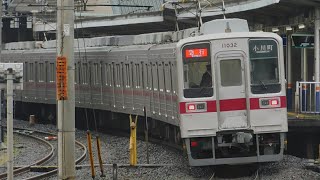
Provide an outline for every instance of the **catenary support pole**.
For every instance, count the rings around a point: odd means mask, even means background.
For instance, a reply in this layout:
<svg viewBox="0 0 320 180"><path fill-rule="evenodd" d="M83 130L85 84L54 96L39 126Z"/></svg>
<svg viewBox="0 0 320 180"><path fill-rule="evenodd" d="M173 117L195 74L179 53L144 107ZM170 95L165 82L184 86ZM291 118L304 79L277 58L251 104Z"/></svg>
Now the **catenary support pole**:
<svg viewBox="0 0 320 180"><path fill-rule="evenodd" d="M292 107L293 92L292 75L292 61L291 56L292 44L291 33L287 35L287 87L288 109L290 110Z"/></svg>
<svg viewBox="0 0 320 180"><path fill-rule="evenodd" d="M320 62L319 64L320 58L320 41L319 37L320 21L320 8L316 6L315 11L315 20L314 25L315 23L314 36L314 50L315 64L314 62L315 72L314 74L315 78L315 82L318 82L319 84L320 74ZM319 113L320 111L320 87L318 84L316 87L316 112ZM320 160L320 146L319 144L318 157L318 163Z"/></svg>
<svg viewBox="0 0 320 180"><path fill-rule="evenodd" d="M4 144L4 139L3 135L4 135L3 131L2 120L2 89L0 89L0 124L1 122L0 127L0 146L3 146ZM2 15L3 11L2 13L2 8L0 8L0 62L2 62ZM4 6L2 5L3 1L0 1L0 5L1 5L0 7Z"/></svg>
<svg viewBox="0 0 320 180"><path fill-rule="evenodd" d="M9 180L13 180L13 70L11 69L9 69L5 72L7 73L6 78L7 76L7 152L8 156L7 167L7 179Z"/></svg>
<svg viewBox="0 0 320 180"><path fill-rule="evenodd" d="M307 49L305 48L301 48L301 71L300 78L301 76L301 81L306 82L307 80L306 81L306 77L307 71L306 73L307 67L306 68L307 54ZM307 96L308 88L307 84L303 84L302 87L302 111L307 111Z"/></svg>
<svg viewBox="0 0 320 180"><path fill-rule="evenodd" d="M314 33L315 31L314 38L314 53L315 61L314 65L315 69L314 78L315 82L319 82L320 76L319 72L320 66L319 68L320 62L319 64L320 59L319 48L320 42L319 37L320 19L320 8L318 7L316 7L315 10L315 28ZM318 84L316 87L316 112L320 112L320 87Z"/></svg>
<svg viewBox="0 0 320 180"><path fill-rule="evenodd" d="M67 95L62 99L57 98L58 114L58 179L68 180L75 179L75 110L74 77L74 0L57 0L57 54L58 58L63 56L66 60L66 65L67 69L66 76L66 84L60 87L64 88Z"/></svg>
<svg viewBox="0 0 320 180"><path fill-rule="evenodd" d="M307 48L303 48L304 53L303 54L303 69L304 67L303 74L303 81L307 82L308 80L308 50Z"/></svg>

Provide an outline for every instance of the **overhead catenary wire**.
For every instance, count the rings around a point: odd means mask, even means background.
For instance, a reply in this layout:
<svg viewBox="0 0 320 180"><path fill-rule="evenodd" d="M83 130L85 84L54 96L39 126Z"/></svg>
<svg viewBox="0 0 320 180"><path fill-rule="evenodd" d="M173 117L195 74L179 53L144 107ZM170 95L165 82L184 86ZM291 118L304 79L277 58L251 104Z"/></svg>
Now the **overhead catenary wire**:
<svg viewBox="0 0 320 180"><path fill-rule="evenodd" d="M96 139L97 151L100 168L101 173L101 177L105 177L103 167L103 163L101 155L101 143L100 138L98 132L97 122L96 117L95 110L93 108L94 129L95 127L96 135ZM86 47L83 30L82 19L81 13L82 11L80 9L80 22L82 35L84 52L84 58L86 65L87 63L87 67L85 70L87 71L87 68L91 68L90 67L88 63ZM85 112L86 116L87 126L88 134L90 134L89 120L87 114L87 108L85 108ZM81 55L79 41L79 36L78 37L78 42L79 58L81 61ZM89 79L91 80L91 70L89 73ZM92 166L92 172L94 171L94 166ZM90 138L90 142L87 142L91 144L91 135ZM91 163L94 163L92 158ZM91 155L92 153L92 148L91 150ZM94 172L93 175L92 177L94 177ZM86 74L87 75L88 73L86 73ZM80 69L82 69L81 67ZM101 76L101 73L100 74ZM86 100L85 101L86 103Z"/></svg>
<svg viewBox="0 0 320 180"><path fill-rule="evenodd" d="M91 176L94 180L95 176L95 171L93 155L92 148L91 135L89 123L87 108L84 108L86 123L87 121L87 139L89 155L91 168ZM78 50L79 58L81 66L80 66L79 70L79 74L82 75L82 79L80 75L79 78L79 83L81 84L80 80L83 79L84 79L83 83L87 83L87 77L83 77L88 75L86 74L88 73L83 74L82 69L83 71L82 65L81 61L82 61L80 45L79 40L79 33L77 33L78 37L77 36ZM86 49L85 40L83 37L84 48L85 55L84 56L85 63L88 65L87 62L87 58ZM80 22L82 26L81 12L80 10ZM86 103L86 96L84 93L84 103ZM82 35L83 36L83 28L81 28ZM85 67L84 71L87 71L87 67L88 67L87 65L86 68ZM76 29L78 29L77 24L76 25ZM80 88L80 94L82 89ZM90 72L89 74L91 74ZM81 87L81 85L79 86Z"/></svg>

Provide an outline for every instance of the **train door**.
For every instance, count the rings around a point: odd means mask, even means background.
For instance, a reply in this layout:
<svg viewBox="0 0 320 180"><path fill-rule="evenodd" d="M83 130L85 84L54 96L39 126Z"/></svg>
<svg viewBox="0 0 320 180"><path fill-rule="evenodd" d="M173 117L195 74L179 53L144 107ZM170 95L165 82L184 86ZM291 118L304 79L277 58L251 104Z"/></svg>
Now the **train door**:
<svg viewBox="0 0 320 180"><path fill-rule="evenodd" d="M240 129L248 127L247 110L246 84L244 68L244 55L240 53L219 53L215 56L216 62L215 66L216 68L217 104L217 110L219 118L218 122L220 130L227 130Z"/></svg>

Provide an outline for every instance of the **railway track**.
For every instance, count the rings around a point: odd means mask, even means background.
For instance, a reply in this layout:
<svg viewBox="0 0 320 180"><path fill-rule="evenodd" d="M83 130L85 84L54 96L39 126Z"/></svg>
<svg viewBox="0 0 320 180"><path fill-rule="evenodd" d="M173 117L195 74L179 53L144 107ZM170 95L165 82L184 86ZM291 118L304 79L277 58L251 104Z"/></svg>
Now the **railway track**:
<svg viewBox="0 0 320 180"><path fill-rule="evenodd" d="M15 179L18 175L20 177L25 174L30 172L32 167L37 166L39 166L51 163L56 155L57 155L57 148L54 147L57 145L53 145L52 141L50 141L44 140L46 136L56 136L56 134L48 132L32 130L28 129L18 128L14 128L14 133L18 134L22 136L25 136L32 139L44 144L48 147L50 152L42 158L39 160L30 164L25 166L19 167L13 170L14 177ZM57 168L52 168L54 169L47 172L38 172L37 175L33 175L29 177L23 179L39 179L49 177L57 173ZM82 162L86 157L87 149L85 145L78 141L76 141L76 146L83 150L83 151L80 157L76 160L76 164L78 164ZM7 177L7 173L4 173L0 174L0 179L4 179Z"/></svg>

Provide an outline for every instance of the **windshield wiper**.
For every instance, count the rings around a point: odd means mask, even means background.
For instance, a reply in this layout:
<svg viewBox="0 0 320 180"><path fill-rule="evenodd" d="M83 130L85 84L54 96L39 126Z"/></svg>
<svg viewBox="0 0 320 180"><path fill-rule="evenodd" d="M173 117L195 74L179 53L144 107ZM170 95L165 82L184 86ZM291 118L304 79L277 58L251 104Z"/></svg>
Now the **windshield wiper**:
<svg viewBox="0 0 320 180"><path fill-rule="evenodd" d="M264 82L261 80L259 80L259 81L265 90L267 90L268 89Z"/></svg>

